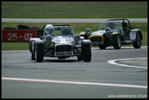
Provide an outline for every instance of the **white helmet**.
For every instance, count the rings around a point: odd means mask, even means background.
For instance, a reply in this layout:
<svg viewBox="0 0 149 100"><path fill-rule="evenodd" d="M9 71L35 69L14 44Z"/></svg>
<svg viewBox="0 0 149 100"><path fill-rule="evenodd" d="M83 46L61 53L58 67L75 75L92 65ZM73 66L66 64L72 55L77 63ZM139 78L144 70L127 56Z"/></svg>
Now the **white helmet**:
<svg viewBox="0 0 149 100"><path fill-rule="evenodd" d="M54 30L54 26L51 24L47 24L44 29L44 32L47 34L51 34Z"/></svg>

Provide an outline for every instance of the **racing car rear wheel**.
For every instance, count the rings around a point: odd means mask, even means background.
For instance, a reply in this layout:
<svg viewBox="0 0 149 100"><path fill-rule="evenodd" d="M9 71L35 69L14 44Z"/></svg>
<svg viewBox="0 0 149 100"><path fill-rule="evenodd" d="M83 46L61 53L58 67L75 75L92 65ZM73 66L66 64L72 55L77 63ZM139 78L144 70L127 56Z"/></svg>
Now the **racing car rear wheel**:
<svg viewBox="0 0 149 100"><path fill-rule="evenodd" d="M35 60L35 55L32 51L31 56L31 60Z"/></svg>
<svg viewBox="0 0 149 100"><path fill-rule="evenodd" d="M43 60L43 54L44 56L43 51L43 44L36 44L35 54L36 62L42 62Z"/></svg>
<svg viewBox="0 0 149 100"><path fill-rule="evenodd" d="M113 45L114 49L120 49L121 47L121 43L120 36L119 35L115 35L114 37L113 35Z"/></svg>
<svg viewBox="0 0 149 100"><path fill-rule="evenodd" d="M83 44L82 46L82 50L83 58L84 62L90 62L91 60L91 45L89 44Z"/></svg>
<svg viewBox="0 0 149 100"><path fill-rule="evenodd" d="M139 33L138 34L137 32L136 39L133 43L134 48L135 48L138 49L136 48L141 48L142 43L142 39Z"/></svg>
<svg viewBox="0 0 149 100"><path fill-rule="evenodd" d="M29 49L31 53L31 60L35 60L35 53L32 49L32 41L30 41L29 44Z"/></svg>

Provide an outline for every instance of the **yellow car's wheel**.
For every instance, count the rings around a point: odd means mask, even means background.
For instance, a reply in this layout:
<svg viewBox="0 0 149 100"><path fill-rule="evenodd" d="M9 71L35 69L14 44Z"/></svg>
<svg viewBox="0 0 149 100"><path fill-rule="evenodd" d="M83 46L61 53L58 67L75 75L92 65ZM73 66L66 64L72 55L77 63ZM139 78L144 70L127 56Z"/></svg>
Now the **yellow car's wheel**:
<svg viewBox="0 0 149 100"><path fill-rule="evenodd" d="M115 35L114 37L113 35L113 45L114 49L121 49L121 43L120 36L119 35Z"/></svg>

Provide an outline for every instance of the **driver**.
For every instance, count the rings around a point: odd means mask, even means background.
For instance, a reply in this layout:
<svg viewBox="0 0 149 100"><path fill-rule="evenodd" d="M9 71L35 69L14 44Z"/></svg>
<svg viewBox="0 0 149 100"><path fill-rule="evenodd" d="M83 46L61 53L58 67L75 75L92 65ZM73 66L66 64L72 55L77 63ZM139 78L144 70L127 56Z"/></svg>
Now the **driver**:
<svg viewBox="0 0 149 100"><path fill-rule="evenodd" d="M46 25L44 29L43 36L44 37L49 34L52 35L52 33L54 30L54 26L51 24L47 24L49 25Z"/></svg>
<svg viewBox="0 0 149 100"><path fill-rule="evenodd" d="M91 34L91 29L90 28L86 28L85 34L84 38L85 36L85 39L88 39L90 32Z"/></svg>
<svg viewBox="0 0 149 100"><path fill-rule="evenodd" d="M130 30L126 22L122 22L122 27L125 34L128 35Z"/></svg>
<svg viewBox="0 0 149 100"><path fill-rule="evenodd" d="M113 31L115 28L115 24L112 22L108 22L107 25L107 27L110 27Z"/></svg>

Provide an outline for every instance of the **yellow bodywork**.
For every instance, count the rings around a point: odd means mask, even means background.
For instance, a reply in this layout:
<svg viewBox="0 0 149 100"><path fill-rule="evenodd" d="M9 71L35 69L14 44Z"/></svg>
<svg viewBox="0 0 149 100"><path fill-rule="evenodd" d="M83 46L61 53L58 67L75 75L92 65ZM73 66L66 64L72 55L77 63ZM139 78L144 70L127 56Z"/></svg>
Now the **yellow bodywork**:
<svg viewBox="0 0 149 100"><path fill-rule="evenodd" d="M118 35L120 33L112 33L112 35Z"/></svg>
<svg viewBox="0 0 149 100"><path fill-rule="evenodd" d="M102 41L100 42L104 43L104 38L103 34L105 33L105 30L101 30L103 31L96 31L92 33L94 34L90 34L88 37L88 39L92 40L90 39L93 37L98 37L102 38ZM85 32L80 32L79 34L82 36L86 35L85 34ZM120 33L116 32L113 32L112 35L118 35Z"/></svg>
<svg viewBox="0 0 149 100"><path fill-rule="evenodd" d="M104 38L103 33L104 35L105 31L98 31L94 32L94 35L90 35L89 38L90 39L93 37L101 37L102 39L102 41L100 42L104 43ZM116 32L113 32L112 35L118 35L120 33Z"/></svg>
<svg viewBox="0 0 149 100"><path fill-rule="evenodd" d="M104 43L104 39L103 35L91 35L90 34L89 39L91 39L91 37L101 37L102 39L102 43Z"/></svg>
<svg viewBox="0 0 149 100"><path fill-rule="evenodd" d="M89 38L90 39L93 37L101 37L102 39L102 41L100 42L104 43L104 41L103 32L97 31L93 33L95 34L94 35L90 35Z"/></svg>

